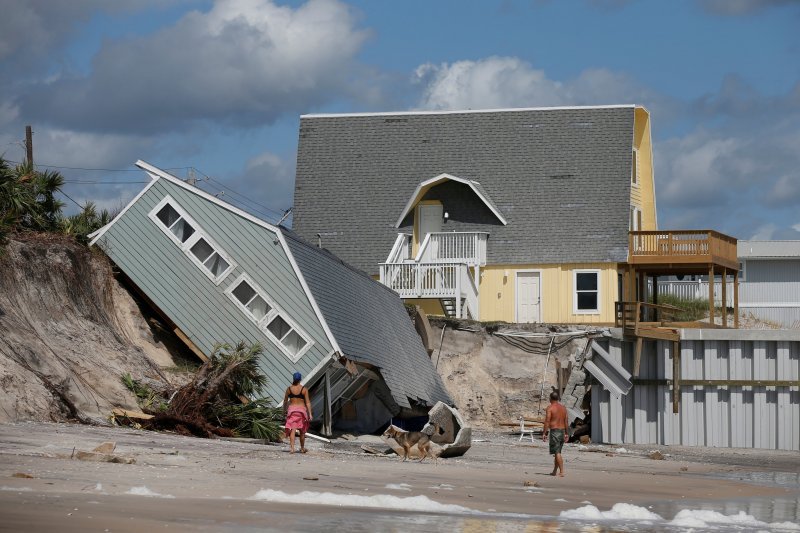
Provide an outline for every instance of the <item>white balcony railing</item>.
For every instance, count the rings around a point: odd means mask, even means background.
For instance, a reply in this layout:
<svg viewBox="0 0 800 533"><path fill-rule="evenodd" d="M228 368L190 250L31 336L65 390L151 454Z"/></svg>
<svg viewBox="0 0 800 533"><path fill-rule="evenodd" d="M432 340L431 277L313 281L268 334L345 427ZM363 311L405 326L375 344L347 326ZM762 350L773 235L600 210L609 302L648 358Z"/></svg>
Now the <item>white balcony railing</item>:
<svg viewBox="0 0 800 533"><path fill-rule="evenodd" d="M400 263L408 261L411 256L411 241L412 235L405 233L399 233L392 248L386 260L386 263Z"/></svg>
<svg viewBox="0 0 800 533"><path fill-rule="evenodd" d="M467 316L478 318L478 290L466 264L420 263L409 262L405 263L385 263L380 265L380 281L398 293L401 298L420 298L451 299L455 301L456 316L463 318Z"/></svg>
<svg viewBox="0 0 800 533"><path fill-rule="evenodd" d="M482 232L437 232L428 233L419 248L415 261L422 263L463 263L473 266L484 266L486 262L486 254L488 233Z"/></svg>

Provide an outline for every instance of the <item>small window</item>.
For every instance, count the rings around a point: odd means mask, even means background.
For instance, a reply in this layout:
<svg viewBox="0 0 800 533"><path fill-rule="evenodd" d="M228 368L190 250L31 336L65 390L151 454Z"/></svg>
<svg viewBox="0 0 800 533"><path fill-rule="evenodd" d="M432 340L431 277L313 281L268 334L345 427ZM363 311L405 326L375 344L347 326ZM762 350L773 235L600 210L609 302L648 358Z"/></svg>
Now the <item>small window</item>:
<svg viewBox="0 0 800 533"><path fill-rule="evenodd" d="M267 315L271 309L269 305L246 281L242 280L232 291L233 296L240 302L258 322Z"/></svg>
<svg viewBox="0 0 800 533"><path fill-rule="evenodd" d="M195 231L193 227L170 205L166 204L157 214L158 219L175 235L181 243L185 243L192 235Z"/></svg>
<svg viewBox="0 0 800 533"><path fill-rule="evenodd" d="M193 260L215 284L219 284L233 268L232 262L197 225L174 201L171 197L167 196L150 212L149 216L181 249L185 253Z"/></svg>
<svg viewBox="0 0 800 533"><path fill-rule="evenodd" d="M278 309L268 300L266 295L243 273L230 287L226 292L267 335L287 355L295 362L312 346L303 333L291 323L284 313Z"/></svg>
<svg viewBox="0 0 800 533"><path fill-rule="evenodd" d="M640 172L639 167L640 167L639 160L639 154L637 149L633 147L632 154L632 162L631 183L638 186L640 176Z"/></svg>
<svg viewBox="0 0 800 533"><path fill-rule="evenodd" d="M574 271L574 278L575 289L574 298L574 312L577 314L594 314L599 313L600 294L599 287L599 271L594 270L592 271Z"/></svg>

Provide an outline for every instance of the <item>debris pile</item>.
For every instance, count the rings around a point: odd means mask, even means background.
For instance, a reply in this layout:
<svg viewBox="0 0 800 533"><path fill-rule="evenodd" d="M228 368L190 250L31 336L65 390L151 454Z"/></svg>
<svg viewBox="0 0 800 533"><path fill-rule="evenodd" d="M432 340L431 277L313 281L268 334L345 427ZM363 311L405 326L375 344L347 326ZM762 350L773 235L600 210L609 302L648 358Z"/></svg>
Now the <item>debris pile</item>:
<svg viewBox="0 0 800 533"><path fill-rule="evenodd" d="M166 388L158 392L134 379L129 386L146 405L141 406L153 417L115 416L117 421L134 420L142 427L148 429L172 430L182 434L210 438L215 436L224 437L251 437L273 441L279 440L280 430L280 414L266 397L251 401L247 398L258 397L268 380L258 366L258 359L262 351L261 345L240 343L234 347L220 344L209 359L200 368L191 381L174 392Z"/></svg>

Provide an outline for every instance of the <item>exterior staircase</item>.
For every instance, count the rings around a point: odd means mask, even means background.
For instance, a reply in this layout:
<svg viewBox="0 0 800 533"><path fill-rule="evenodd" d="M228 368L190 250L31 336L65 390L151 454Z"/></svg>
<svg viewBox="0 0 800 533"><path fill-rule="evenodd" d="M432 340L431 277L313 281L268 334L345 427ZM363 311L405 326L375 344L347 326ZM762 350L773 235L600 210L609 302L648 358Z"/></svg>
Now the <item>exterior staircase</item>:
<svg viewBox="0 0 800 533"><path fill-rule="evenodd" d="M403 233L399 234L385 263L380 264L380 282L396 291L402 299L436 299L441 302L445 315L449 317L478 319L479 315L478 299L479 271L486 260L486 241L489 234L477 232L428 233L420 245L417 255L412 258L412 235Z"/></svg>

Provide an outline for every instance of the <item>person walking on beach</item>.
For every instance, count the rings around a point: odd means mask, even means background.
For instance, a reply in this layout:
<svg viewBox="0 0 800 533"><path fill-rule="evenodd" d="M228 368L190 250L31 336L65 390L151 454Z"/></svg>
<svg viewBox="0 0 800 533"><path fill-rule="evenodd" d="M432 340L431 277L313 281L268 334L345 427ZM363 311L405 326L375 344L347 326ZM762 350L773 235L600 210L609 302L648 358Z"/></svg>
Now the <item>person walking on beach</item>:
<svg viewBox="0 0 800 533"><path fill-rule="evenodd" d="M283 404L286 417L285 426L285 432L290 440L290 453L295 454L295 435L299 430L300 448L300 453L306 453L305 442L305 435L308 430L310 422L313 418L311 411L311 404L308 391L301 383L302 377L300 372L293 373L293 383L286 390Z"/></svg>
<svg viewBox="0 0 800 533"><path fill-rule="evenodd" d="M550 404L547 408L546 413L546 417L543 428L543 441L547 439L549 434L549 453L554 456L554 469L550 475L555 476L564 477L564 469L563 458L561 452L564 443L568 441L567 422L567 412L565 406L559 403L560 397L557 391L553 391L550 395Z"/></svg>

